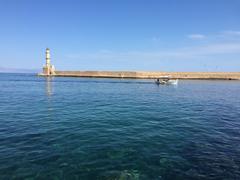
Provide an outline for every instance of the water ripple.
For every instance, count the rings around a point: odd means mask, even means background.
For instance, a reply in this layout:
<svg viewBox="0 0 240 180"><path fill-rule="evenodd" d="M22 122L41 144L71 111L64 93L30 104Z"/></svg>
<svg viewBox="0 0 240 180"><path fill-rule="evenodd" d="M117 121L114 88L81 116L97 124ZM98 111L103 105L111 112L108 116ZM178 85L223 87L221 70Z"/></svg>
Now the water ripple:
<svg viewBox="0 0 240 180"><path fill-rule="evenodd" d="M240 83L236 81L180 81L179 86L157 86L150 80L75 78L53 78L47 79L25 74L0 74L0 179L134 179L240 179L240 89Z"/></svg>

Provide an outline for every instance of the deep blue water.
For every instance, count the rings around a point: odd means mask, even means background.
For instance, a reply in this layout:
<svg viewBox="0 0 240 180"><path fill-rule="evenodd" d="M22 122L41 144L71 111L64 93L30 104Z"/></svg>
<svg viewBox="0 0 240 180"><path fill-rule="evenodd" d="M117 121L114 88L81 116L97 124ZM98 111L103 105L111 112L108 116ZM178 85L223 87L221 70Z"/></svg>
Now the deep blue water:
<svg viewBox="0 0 240 180"><path fill-rule="evenodd" d="M128 179L167 179L240 179L240 81L180 81L178 86L157 86L150 80L112 79L78 78L55 78L49 79L38 77L32 74L0 74L0 180L12 179L117 179L121 180Z"/></svg>

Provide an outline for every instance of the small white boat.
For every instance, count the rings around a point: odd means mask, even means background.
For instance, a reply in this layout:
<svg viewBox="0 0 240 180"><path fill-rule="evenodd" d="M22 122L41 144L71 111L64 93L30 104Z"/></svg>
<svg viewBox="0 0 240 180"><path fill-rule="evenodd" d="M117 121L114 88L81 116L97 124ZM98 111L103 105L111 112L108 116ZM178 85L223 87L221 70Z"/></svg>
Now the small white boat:
<svg viewBox="0 0 240 180"><path fill-rule="evenodd" d="M166 76L162 77L161 77L156 80L155 83L159 85L161 84L162 85L177 85L178 83L178 79L170 79L170 77Z"/></svg>

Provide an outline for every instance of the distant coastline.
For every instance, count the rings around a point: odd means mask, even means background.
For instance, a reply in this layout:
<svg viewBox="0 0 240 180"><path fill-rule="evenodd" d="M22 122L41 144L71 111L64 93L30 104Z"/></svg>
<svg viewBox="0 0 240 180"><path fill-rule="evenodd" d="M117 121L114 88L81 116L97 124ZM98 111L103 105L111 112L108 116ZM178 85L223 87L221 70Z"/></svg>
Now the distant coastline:
<svg viewBox="0 0 240 180"><path fill-rule="evenodd" d="M39 72L39 69L24 69L18 68L20 69L16 68L10 68L0 67L0 73L35 73Z"/></svg>

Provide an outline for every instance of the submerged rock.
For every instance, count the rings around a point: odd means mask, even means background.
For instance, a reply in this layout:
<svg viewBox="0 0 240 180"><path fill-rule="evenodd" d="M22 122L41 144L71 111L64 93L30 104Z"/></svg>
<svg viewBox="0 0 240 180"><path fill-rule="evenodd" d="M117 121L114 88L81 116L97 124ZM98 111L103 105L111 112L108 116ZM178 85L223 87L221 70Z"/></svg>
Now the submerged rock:
<svg viewBox="0 0 240 180"><path fill-rule="evenodd" d="M140 176L140 173L136 170L125 170L121 172L119 177L118 180L139 180Z"/></svg>

